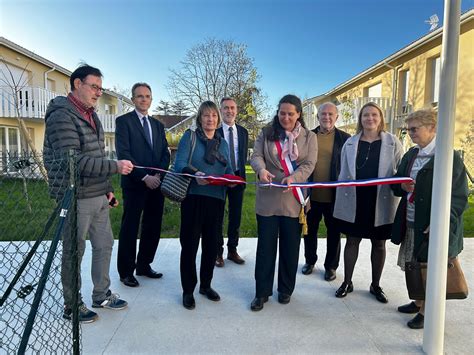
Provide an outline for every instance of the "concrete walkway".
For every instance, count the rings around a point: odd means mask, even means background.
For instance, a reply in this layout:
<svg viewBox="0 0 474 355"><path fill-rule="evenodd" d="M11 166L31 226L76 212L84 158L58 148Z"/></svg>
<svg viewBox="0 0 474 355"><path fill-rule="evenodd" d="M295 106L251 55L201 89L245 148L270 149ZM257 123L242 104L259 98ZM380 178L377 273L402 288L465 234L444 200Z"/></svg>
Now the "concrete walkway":
<svg viewBox="0 0 474 355"><path fill-rule="evenodd" d="M180 246L178 239L163 239L160 245L152 268L165 274L161 280L154 280L138 277L140 288L129 288L120 283L115 267L116 253L111 267L112 289L129 302L129 307L122 311L99 310L100 318L96 323L82 325L82 345L84 354L228 354L316 354L339 353L389 354L422 353L422 330L411 330L405 324L413 316L397 313L396 307L408 301L404 275L396 265L397 247L389 242L386 263L381 284L389 299L389 304L380 304L368 291L370 280L370 241L362 241L353 281L355 291L343 299L335 298L334 293L342 281L343 265L337 270L338 278L332 282L323 281L322 261L325 255L325 240L320 241L320 259L313 275L303 276L300 271L304 262L302 242L296 288L289 305L280 305L276 299L277 293L275 284L274 295L260 312L251 312L249 307L255 291L254 278L256 239L244 239L240 241L239 252L246 261L245 265L240 266L226 260L226 267L214 271L213 287L221 294L221 301L216 303L195 292L196 309L192 311L186 310L182 305L179 265ZM445 354L472 354L474 347L474 303L472 295L465 301L447 301L445 336ZM474 239L465 239L465 251L461 255L461 262L470 286L474 288ZM91 283L90 276L90 245L83 261L83 295L90 306Z"/></svg>

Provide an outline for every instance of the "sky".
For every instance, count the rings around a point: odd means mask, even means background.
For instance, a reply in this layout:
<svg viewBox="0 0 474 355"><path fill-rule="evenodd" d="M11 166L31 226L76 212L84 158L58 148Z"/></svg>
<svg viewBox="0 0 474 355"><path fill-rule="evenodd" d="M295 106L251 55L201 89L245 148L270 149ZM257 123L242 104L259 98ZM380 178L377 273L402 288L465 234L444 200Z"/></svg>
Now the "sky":
<svg viewBox="0 0 474 355"><path fill-rule="evenodd" d="M267 96L270 107L275 108L280 98L289 92L304 99L322 94L347 80L429 32L429 26L425 21L435 13L443 23L444 0L135 0L0 0L0 35L72 71L82 62L98 67L104 74L103 86L109 88L117 86L126 90L139 81L148 82L153 88L154 108L160 100L173 101L166 88L170 68L177 69L187 50L209 38L232 40L246 45L248 56L252 58L260 76L259 86ZM463 0L461 12L474 8L474 0Z"/></svg>

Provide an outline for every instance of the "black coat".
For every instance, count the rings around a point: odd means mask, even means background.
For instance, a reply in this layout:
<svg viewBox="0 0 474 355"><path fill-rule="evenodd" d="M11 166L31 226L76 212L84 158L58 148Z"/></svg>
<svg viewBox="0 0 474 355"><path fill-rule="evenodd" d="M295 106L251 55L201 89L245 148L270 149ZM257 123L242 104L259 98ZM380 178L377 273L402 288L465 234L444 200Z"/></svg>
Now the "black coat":
<svg viewBox="0 0 474 355"><path fill-rule="evenodd" d="M118 159L124 159L129 160L135 165L147 167L154 167L164 169L168 169L170 161L170 153L168 147L163 124L157 120L149 116L150 127L152 131L153 148L147 143L144 130L142 125L135 110L117 118L115 135L116 139L116 149ZM134 168L130 174L121 176L121 184L122 188L144 188L145 184L142 180L146 174L153 175L158 171L146 169Z"/></svg>
<svg viewBox="0 0 474 355"><path fill-rule="evenodd" d="M463 250L463 225L462 216L468 205L468 188L466 171L460 155L454 151L451 199L449 236L449 249L448 253L449 257L455 257ZM416 177L415 204L415 219L414 223L415 241L414 251L415 255L419 254L418 261L427 261L427 247L420 252L420 247L426 238L425 230L430 224L430 218L432 199L434 156L421 168ZM391 241L395 244L400 244L404 238L406 233L406 220L407 192L402 189L400 184L395 184L391 186L395 196L402 197L396 213L392 231L392 237ZM416 157L418 152L418 148L411 148L403 157L397 170L395 177L409 177L413 162Z"/></svg>

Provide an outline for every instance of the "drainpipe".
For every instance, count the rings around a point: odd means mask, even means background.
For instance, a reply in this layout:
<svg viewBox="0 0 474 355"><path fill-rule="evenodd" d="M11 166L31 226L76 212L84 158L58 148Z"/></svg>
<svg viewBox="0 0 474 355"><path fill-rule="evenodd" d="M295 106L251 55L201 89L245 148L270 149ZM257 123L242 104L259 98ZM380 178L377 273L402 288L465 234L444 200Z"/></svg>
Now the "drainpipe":
<svg viewBox="0 0 474 355"><path fill-rule="evenodd" d="M55 71L56 69L54 66L53 68L49 70L44 73L44 88L47 89L48 89L47 85L48 73Z"/></svg>
<svg viewBox="0 0 474 355"><path fill-rule="evenodd" d="M384 61L383 65L393 70L392 89L391 105L390 120L390 133L394 134L394 124L396 100L396 96L398 89L398 73L399 69L404 65L402 64L401 64L395 67L391 65Z"/></svg>

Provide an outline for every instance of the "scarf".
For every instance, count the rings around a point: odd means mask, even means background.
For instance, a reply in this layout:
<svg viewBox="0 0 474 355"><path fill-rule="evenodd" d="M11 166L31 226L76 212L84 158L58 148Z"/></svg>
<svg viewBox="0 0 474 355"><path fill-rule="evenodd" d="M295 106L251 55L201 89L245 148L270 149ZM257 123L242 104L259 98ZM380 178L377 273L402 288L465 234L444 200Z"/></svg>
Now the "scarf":
<svg viewBox="0 0 474 355"><path fill-rule="evenodd" d="M205 154L204 159L206 163L210 165L214 165L217 160L227 167L227 160L219 151L221 140L221 136L214 134L213 138L209 139L205 134L201 127L197 126L196 131L197 136L205 145Z"/></svg>
<svg viewBox="0 0 474 355"><path fill-rule="evenodd" d="M290 132L291 131L285 131L286 138L283 143L282 146L282 158L285 159L288 155L291 161L295 161L298 157L299 155L298 148L296 143L296 139L299 135L301 131L301 126L300 122L296 122L295 128Z"/></svg>
<svg viewBox="0 0 474 355"><path fill-rule="evenodd" d="M92 127L95 131L97 130L96 125L93 118L93 114L96 108L92 107L87 107L81 102L72 95L72 93L69 93L67 97L67 98L73 105L81 115Z"/></svg>

